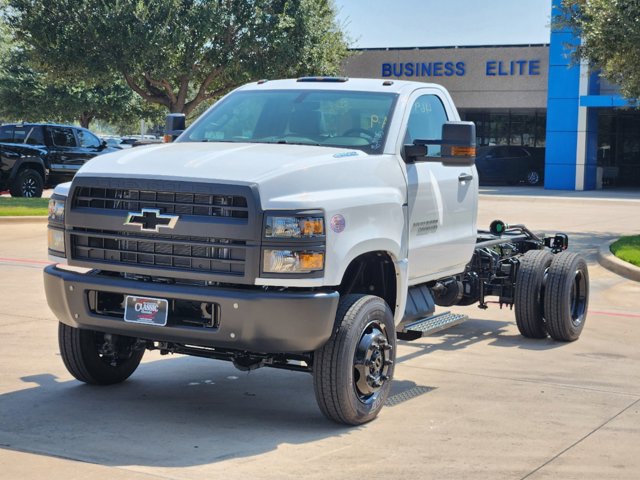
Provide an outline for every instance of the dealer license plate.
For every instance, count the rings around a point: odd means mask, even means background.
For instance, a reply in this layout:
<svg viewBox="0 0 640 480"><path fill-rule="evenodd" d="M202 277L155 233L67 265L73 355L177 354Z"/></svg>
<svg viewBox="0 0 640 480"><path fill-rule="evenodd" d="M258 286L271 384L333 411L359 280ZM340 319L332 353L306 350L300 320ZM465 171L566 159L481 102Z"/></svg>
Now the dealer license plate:
<svg viewBox="0 0 640 480"><path fill-rule="evenodd" d="M134 296L126 296L124 319L126 322L165 326L167 322L168 310L168 301L164 299Z"/></svg>

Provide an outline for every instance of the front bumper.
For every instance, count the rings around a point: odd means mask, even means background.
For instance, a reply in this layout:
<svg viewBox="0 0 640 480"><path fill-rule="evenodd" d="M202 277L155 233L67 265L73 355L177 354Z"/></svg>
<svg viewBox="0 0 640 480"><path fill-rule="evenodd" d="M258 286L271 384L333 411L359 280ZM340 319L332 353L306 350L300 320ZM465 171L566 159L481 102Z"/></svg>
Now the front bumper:
<svg viewBox="0 0 640 480"><path fill-rule="evenodd" d="M297 353L313 351L323 345L332 334L339 297L338 292L278 292L249 289L241 289L149 283L97 275L90 273L85 274L61 269L53 264L44 269L44 282L47 301L52 311L61 322L69 326L158 341L232 349L260 353ZM220 306L220 323L215 329L181 325L159 326L125 322L123 318L101 315L90 309L89 291L96 291L159 298L165 298L214 303Z"/></svg>

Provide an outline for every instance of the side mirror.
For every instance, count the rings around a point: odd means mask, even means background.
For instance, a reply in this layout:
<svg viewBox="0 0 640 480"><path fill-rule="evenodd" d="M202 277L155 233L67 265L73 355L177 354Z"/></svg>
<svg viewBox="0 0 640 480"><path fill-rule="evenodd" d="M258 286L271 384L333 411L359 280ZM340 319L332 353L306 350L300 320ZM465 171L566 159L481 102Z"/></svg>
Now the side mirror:
<svg viewBox="0 0 640 480"><path fill-rule="evenodd" d="M104 140L102 140L101 145L100 143L99 149L102 149L100 150L107 148L108 145L106 141Z"/></svg>
<svg viewBox="0 0 640 480"><path fill-rule="evenodd" d="M454 121L444 123L442 127L442 140L415 140L414 145L440 145L441 149L440 156L426 156L423 161L439 162L446 166L469 166L475 164L476 150L476 134L475 125L473 122Z"/></svg>
<svg viewBox="0 0 640 480"><path fill-rule="evenodd" d="M185 114L179 113L171 113L166 116L164 142L169 143L175 140L185 129Z"/></svg>
<svg viewBox="0 0 640 480"><path fill-rule="evenodd" d="M413 163L424 157L426 157L428 152L428 146L421 144L408 144L403 146L403 150L402 154L404 159L406 163Z"/></svg>

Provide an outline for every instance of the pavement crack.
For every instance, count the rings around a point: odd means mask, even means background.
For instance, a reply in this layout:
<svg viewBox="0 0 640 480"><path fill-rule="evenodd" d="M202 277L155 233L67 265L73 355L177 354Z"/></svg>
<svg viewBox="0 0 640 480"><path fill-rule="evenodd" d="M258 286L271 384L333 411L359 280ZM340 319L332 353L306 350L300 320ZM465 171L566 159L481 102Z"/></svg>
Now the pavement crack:
<svg viewBox="0 0 640 480"><path fill-rule="evenodd" d="M551 463L570 450L581 443L592 435L596 432L601 429L621 415L633 407L640 402L640 399L637 399L631 403L623 409L582 437L573 443L533 470L520 479L524 480L528 478L532 475Z"/></svg>

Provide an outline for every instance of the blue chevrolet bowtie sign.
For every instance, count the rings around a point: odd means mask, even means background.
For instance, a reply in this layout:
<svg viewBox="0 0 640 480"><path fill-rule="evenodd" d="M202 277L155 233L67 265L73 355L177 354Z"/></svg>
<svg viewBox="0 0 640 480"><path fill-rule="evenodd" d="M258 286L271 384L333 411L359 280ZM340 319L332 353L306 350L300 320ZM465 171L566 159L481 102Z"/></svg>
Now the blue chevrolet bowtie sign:
<svg viewBox="0 0 640 480"><path fill-rule="evenodd" d="M467 73L467 66L465 62L461 61L456 62L450 61L443 62L386 62L382 64L382 77L440 77L465 76ZM512 77L523 76L536 76L540 75L540 59L518 59L516 60L490 60L485 62L484 69L485 76L490 77L494 76L501 77L508 76Z"/></svg>

